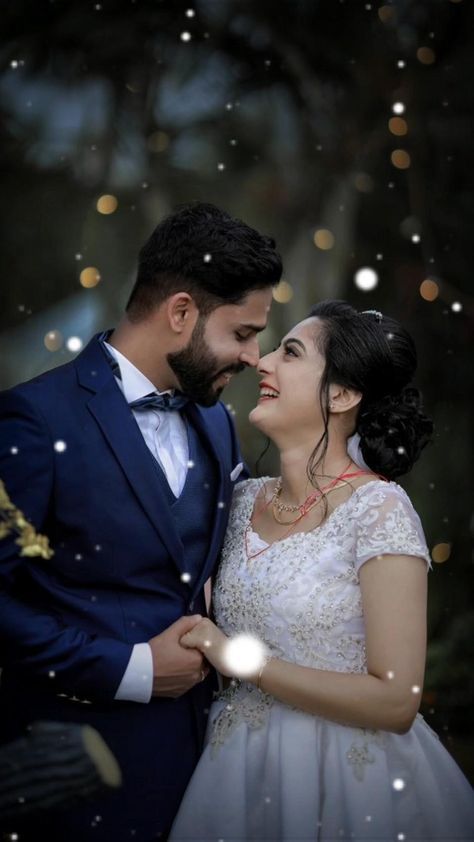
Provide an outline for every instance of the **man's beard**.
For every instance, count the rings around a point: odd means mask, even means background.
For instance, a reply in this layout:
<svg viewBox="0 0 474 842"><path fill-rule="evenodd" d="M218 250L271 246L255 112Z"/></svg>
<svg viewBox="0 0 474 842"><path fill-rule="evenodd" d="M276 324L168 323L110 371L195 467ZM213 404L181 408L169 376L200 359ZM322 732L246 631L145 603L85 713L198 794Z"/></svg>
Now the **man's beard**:
<svg viewBox="0 0 474 842"><path fill-rule="evenodd" d="M217 402L225 385L215 388L214 383L223 373L238 373L246 368L243 363L237 363L220 369L218 359L208 346L204 338L205 318L199 317L188 344L184 349L167 355L167 361L179 381L181 391L193 401L205 407L212 406Z"/></svg>

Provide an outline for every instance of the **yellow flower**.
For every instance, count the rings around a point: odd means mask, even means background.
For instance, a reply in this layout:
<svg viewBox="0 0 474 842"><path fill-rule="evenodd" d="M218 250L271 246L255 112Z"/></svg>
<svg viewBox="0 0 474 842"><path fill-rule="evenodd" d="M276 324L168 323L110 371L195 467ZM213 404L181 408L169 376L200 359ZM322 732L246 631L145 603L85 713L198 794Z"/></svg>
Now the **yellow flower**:
<svg viewBox="0 0 474 842"><path fill-rule="evenodd" d="M37 533L32 525L26 519L23 514L11 501L5 488L4 484L0 479L0 518L0 539L7 537L12 532L16 532L20 536L16 539L16 543L22 548L20 554L22 556L32 557L39 556L46 559L50 558L55 554L49 545L49 541L47 537Z"/></svg>

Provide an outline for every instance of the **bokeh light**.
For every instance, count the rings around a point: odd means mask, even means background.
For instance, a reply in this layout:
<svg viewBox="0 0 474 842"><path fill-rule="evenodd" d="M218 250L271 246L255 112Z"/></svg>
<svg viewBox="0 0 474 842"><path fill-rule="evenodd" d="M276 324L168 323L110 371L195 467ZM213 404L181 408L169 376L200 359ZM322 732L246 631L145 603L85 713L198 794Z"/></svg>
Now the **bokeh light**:
<svg viewBox="0 0 474 842"><path fill-rule="evenodd" d="M226 643L224 656L226 664L230 672L237 678L246 678L258 672L265 662L266 656L266 650L261 641L256 638L249 635L242 634L231 639Z"/></svg>
<svg viewBox="0 0 474 842"><path fill-rule="evenodd" d="M72 336L67 339L66 346L69 351L75 353L79 352L83 346L83 342L81 338L77 336Z"/></svg>
<svg viewBox="0 0 474 842"><path fill-rule="evenodd" d="M408 131L408 127L407 123L405 119L401 117L396 116L390 118L388 123L389 129L391 133L397 136L402 136L406 135Z"/></svg>
<svg viewBox="0 0 474 842"><path fill-rule="evenodd" d="M282 279L279 284L273 289L273 297L275 301L282 304L287 303L292 299L293 295L293 289L290 283Z"/></svg>
<svg viewBox="0 0 474 842"><path fill-rule="evenodd" d="M53 352L57 351L62 347L63 343L63 337L59 330L50 330L44 337L44 344L48 351Z"/></svg>
<svg viewBox="0 0 474 842"><path fill-rule="evenodd" d="M335 240L334 236L330 230L326 228L320 228L315 231L313 239L314 243L319 249L324 250L330 250L334 246Z"/></svg>
<svg viewBox="0 0 474 842"><path fill-rule="evenodd" d="M354 274L354 283L357 288L363 291L371 291L377 287L379 279L378 274L372 267L362 267Z"/></svg>
<svg viewBox="0 0 474 842"><path fill-rule="evenodd" d="M436 300L439 294L439 287L437 282L429 278L423 280L420 286L419 290L421 297L425 300L430 302Z"/></svg>
<svg viewBox="0 0 474 842"><path fill-rule="evenodd" d="M449 558L451 553L451 544L444 542L442 542L437 544L432 548L431 555L433 562L438 564L446 562Z"/></svg>
<svg viewBox="0 0 474 842"><path fill-rule="evenodd" d="M397 115L403 114L405 111L405 104L399 101L398 101L394 103L393 102L392 109L393 113Z"/></svg>
<svg viewBox="0 0 474 842"><path fill-rule="evenodd" d="M85 267L81 272L79 277L81 285L86 288L92 288L96 286L101 280L101 276L99 270L95 267Z"/></svg>
<svg viewBox="0 0 474 842"><path fill-rule="evenodd" d="M105 194L100 196L97 202L96 207L98 212L104 215L108 215L114 213L118 206L118 202L117 198L113 195L109 194Z"/></svg>
<svg viewBox="0 0 474 842"><path fill-rule="evenodd" d="M406 150L400 149L394 149L391 155L391 159L392 163L396 168L401 169L408 169L411 163L411 159L409 154Z"/></svg>
<svg viewBox="0 0 474 842"><path fill-rule="evenodd" d="M434 50L429 47L423 46L418 49L416 54L419 62L426 65L430 65L434 63L436 58Z"/></svg>

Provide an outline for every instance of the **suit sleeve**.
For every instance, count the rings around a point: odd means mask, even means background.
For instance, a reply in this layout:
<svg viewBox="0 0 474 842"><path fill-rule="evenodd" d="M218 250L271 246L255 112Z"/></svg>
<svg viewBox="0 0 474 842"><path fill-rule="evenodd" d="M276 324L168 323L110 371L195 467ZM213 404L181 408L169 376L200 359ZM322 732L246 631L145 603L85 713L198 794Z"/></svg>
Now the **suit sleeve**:
<svg viewBox="0 0 474 842"><path fill-rule="evenodd" d="M2 666L11 667L29 677L47 680L54 676L56 690L93 699L112 700L125 672L133 647L118 640L89 634L82 629L69 626L45 604L44 589L38 594L30 569L46 563L42 557L21 557L16 534L11 532L0 540L0 653ZM46 423L40 414L26 398L13 390L0 394L0 477L12 502L39 533L45 533L52 500L54 476L53 442Z"/></svg>

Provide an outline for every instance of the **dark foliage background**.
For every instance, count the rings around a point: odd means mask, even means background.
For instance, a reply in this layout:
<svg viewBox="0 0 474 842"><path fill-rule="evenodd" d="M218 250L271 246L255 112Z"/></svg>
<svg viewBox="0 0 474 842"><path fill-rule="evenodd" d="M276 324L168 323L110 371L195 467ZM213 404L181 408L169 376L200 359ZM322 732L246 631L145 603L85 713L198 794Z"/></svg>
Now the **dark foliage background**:
<svg viewBox="0 0 474 842"><path fill-rule="evenodd" d="M117 322L132 282L137 250L161 216L180 201L211 200L276 238L284 259L285 274L262 345L264 351L319 298L343 297L360 309L378 308L402 320L415 336L420 356L418 380L436 424L436 440L404 483L421 515L436 562L430 578L429 651L423 711L468 773L472 773L472 728L468 713L473 697L474 612L472 608L472 493L473 458L470 411L473 377L469 354L474 310L471 274L474 214L472 120L474 109L474 5L467 0L395 0L386 4L353 0L109 0L3 0L0 45L0 160L4 221L1 230L0 381L3 388L71 358L96 330ZM263 445L245 419L256 395L254 374L247 372L225 394L234 408L246 456L252 463ZM354 280L361 267L371 267L374 287L364 291ZM119 202L113 213L99 213L96 201L107 194ZM92 270L94 287L82 287L79 274L89 266ZM274 457L268 458L265 469L274 470Z"/></svg>

